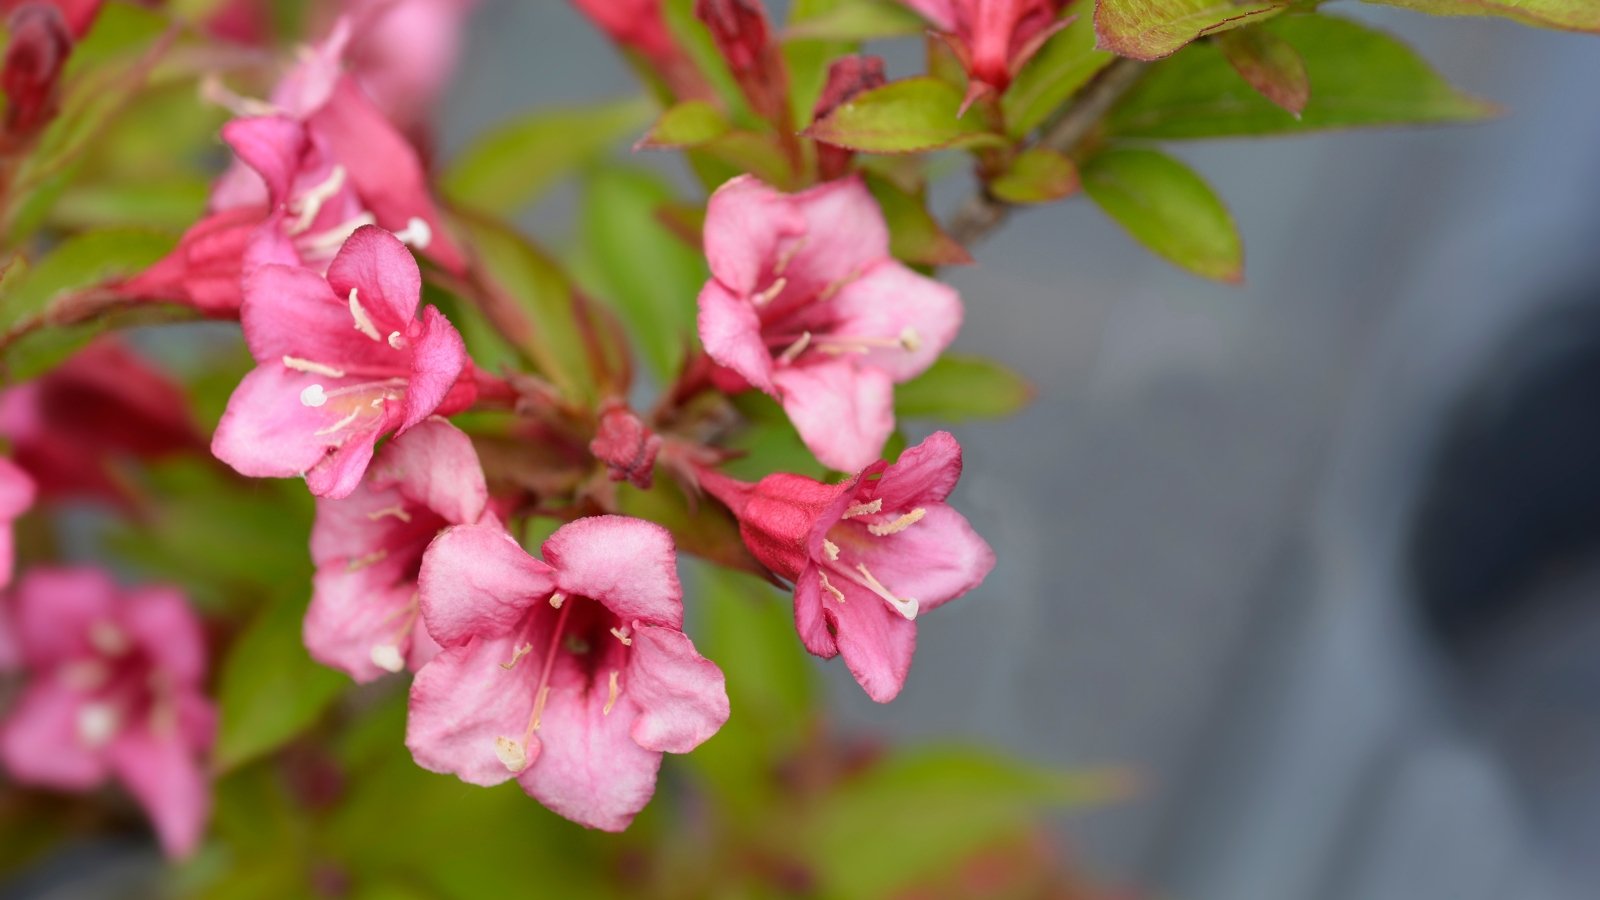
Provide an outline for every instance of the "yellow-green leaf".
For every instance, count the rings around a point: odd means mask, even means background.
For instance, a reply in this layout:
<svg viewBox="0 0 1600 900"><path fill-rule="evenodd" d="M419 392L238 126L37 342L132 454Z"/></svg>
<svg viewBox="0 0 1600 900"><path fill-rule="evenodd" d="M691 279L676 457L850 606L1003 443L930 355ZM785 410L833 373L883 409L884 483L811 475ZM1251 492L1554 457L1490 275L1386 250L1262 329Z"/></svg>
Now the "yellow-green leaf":
<svg viewBox="0 0 1600 900"><path fill-rule="evenodd" d="M894 82L861 94L842 104L826 117L812 125L805 134L822 142L869 153L898 153L917 152L956 146L1003 143L1003 138L988 132L977 115L960 116L962 94L949 84L934 78L919 77Z"/></svg>
<svg viewBox="0 0 1600 900"><path fill-rule="evenodd" d="M1081 169L1084 189L1091 199L1141 243L1165 259L1202 277L1231 282L1242 278L1243 248L1228 210L1199 176L1177 160L1155 150L1111 148L1089 159Z"/></svg>
<svg viewBox="0 0 1600 900"><path fill-rule="evenodd" d="M1170 55L1198 37L1238 26L1282 11L1289 0L1108 0L1099 0L1095 7L1095 23L1101 49L1134 59L1151 60Z"/></svg>

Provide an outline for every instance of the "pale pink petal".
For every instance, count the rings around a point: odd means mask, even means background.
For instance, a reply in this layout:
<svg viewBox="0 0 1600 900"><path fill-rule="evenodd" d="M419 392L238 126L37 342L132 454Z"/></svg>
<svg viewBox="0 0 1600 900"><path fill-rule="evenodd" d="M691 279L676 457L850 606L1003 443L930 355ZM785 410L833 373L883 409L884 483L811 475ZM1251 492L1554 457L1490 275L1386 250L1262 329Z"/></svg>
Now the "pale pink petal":
<svg viewBox="0 0 1600 900"><path fill-rule="evenodd" d="M497 524L455 526L442 533L429 547L422 564L419 579L422 615L433 638L446 647L462 646L475 636L497 638L510 633L525 616L531 605L544 602L557 589L551 566L529 555Z"/></svg>
<svg viewBox="0 0 1600 900"><path fill-rule="evenodd" d="M883 499L884 509L903 510L919 505L944 502L959 481L963 466L962 449L950 432L940 431L932 434L918 444L903 451L896 462L886 468L879 479L868 487L868 496Z"/></svg>
<svg viewBox="0 0 1600 900"><path fill-rule="evenodd" d="M80 718L86 699L83 694L64 685L59 677L46 676L35 680L23 691L0 726L0 762L18 783L65 790L86 790L101 784L107 775L106 759L102 750L89 747L80 733Z"/></svg>
<svg viewBox="0 0 1600 900"><path fill-rule="evenodd" d="M425 506L453 524L474 524L483 516L488 499L485 477L471 438L443 418L431 418L422 421L387 445L372 468L372 481L379 485L394 485L408 500Z"/></svg>
<svg viewBox="0 0 1600 900"><path fill-rule="evenodd" d="M381 400L381 409L376 416L370 416L355 424L347 426L331 435L336 441L334 447L318 462L305 472L307 488L315 496L337 499L348 496L359 484L374 453L376 442L380 436L395 428L400 420L399 404L388 398Z"/></svg>
<svg viewBox="0 0 1600 900"><path fill-rule="evenodd" d="M825 597L820 585L820 574L818 568L813 564L807 566L795 580L794 613L797 632L805 648L814 655L826 659L836 656L840 651L823 612L823 603L832 601L831 593Z"/></svg>
<svg viewBox="0 0 1600 900"><path fill-rule="evenodd" d="M260 176L266 187L270 204L276 206L287 202L297 174L300 170L307 139L304 125L283 115L233 119L222 127L222 137L240 159Z"/></svg>
<svg viewBox="0 0 1600 900"><path fill-rule="evenodd" d="M20 668L22 664L21 649L17 642L16 629L13 619L12 604L8 596L0 593L0 676ZM0 552L9 553L11 538L9 530L0 530Z"/></svg>
<svg viewBox="0 0 1600 900"><path fill-rule="evenodd" d="M719 364L735 371L752 386L769 393L774 391L770 378L774 360L761 335L761 322L754 306L749 300L734 295L715 279L707 282L699 296L698 328L701 339L708 355Z"/></svg>
<svg viewBox="0 0 1600 900"><path fill-rule="evenodd" d="M960 513L941 502L917 507L924 510L923 517L915 524L896 534L883 537L870 537L857 546L856 551L875 576L899 597L917 599L921 612L926 612L962 595L982 582L995 564L994 552Z"/></svg>
<svg viewBox="0 0 1600 900"><path fill-rule="evenodd" d="M347 497L335 500L319 498L316 503L316 514L311 533L310 546L313 563L319 568L334 564L342 565L379 550L387 551L394 540L396 527L407 524L386 511L397 509L409 515L405 498L396 489L386 486L379 488L376 474L396 442L391 441L370 467L367 479Z"/></svg>
<svg viewBox="0 0 1600 900"><path fill-rule="evenodd" d="M926 370L952 342L960 328L964 312L958 294L948 286L921 275L890 259L873 264L862 276L844 285L823 307L832 319L825 332L845 336L902 343L898 346L876 348L855 358L860 365L881 368L897 382L907 381Z"/></svg>
<svg viewBox="0 0 1600 900"><path fill-rule="evenodd" d="M275 363L262 365L246 375L232 394L212 440L212 453L241 474L251 477L291 477L304 474L317 465L340 440L338 434L316 434L335 425L343 414L330 403L320 407L307 406L301 399L304 392L320 384L330 391L337 384L316 375L290 371Z"/></svg>
<svg viewBox="0 0 1600 900"><path fill-rule="evenodd" d="M313 596L303 624L303 640L312 659L344 672L360 683L370 682L391 673L376 662L379 647L391 648L410 669L420 668L423 660L412 661L413 630L420 630L415 584L394 581L392 568L372 566L352 570L349 566L335 564L319 568L313 578Z"/></svg>
<svg viewBox="0 0 1600 900"><path fill-rule="evenodd" d="M117 735L108 749L111 764L119 779L139 802L151 819L165 854L173 858L186 857L196 849L202 837L211 809L210 782L187 742L176 732L162 733L158 727L135 726Z"/></svg>
<svg viewBox="0 0 1600 900"><path fill-rule="evenodd" d="M870 591L842 578L836 578L829 581L846 596L845 602L838 602L831 593L824 593L821 601L823 615L832 626L837 646L847 666L870 698L881 703L887 703L899 693L909 672L916 643L916 624L891 609L887 603Z"/></svg>
<svg viewBox="0 0 1600 900"><path fill-rule="evenodd" d="M260 175L241 161L235 159L213 185L207 208L212 213L248 207L265 209L269 202L268 190Z"/></svg>
<svg viewBox="0 0 1600 900"><path fill-rule="evenodd" d="M303 119L313 114L327 104L342 76L344 55L352 33L352 24L349 17L341 16L324 39L303 52L297 63L280 81L271 95L272 103L290 116Z"/></svg>
<svg viewBox="0 0 1600 900"><path fill-rule="evenodd" d="M104 571L86 568L63 569L51 568L33 568L20 580L13 595L16 635L27 666L42 668L93 655L88 633L94 626L114 624L118 618L117 585Z"/></svg>
<svg viewBox="0 0 1600 900"><path fill-rule="evenodd" d="M793 200L804 216L806 224L805 234L794 250L793 257L784 273L789 282L789 291L810 295L860 275L869 267L889 257L888 230L880 209L860 178L852 176L823 184L792 196Z"/></svg>
<svg viewBox="0 0 1600 900"><path fill-rule="evenodd" d="M411 686L406 743L418 765L430 771L453 774L468 783L487 786L509 781L513 773L501 756L501 741L520 743L531 719L535 692L527 682L529 666L525 663L509 671L501 666L514 658L519 635L489 639L475 639L466 644L446 648L418 672Z"/></svg>
<svg viewBox="0 0 1600 900"><path fill-rule="evenodd" d="M358 330L346 295L336 295L325 279L308 269L279 265L263 265L245 277L244 303L241 309L241 326L254 358L261 363L281 364L285 356L334 368L354 363L394 370L396 375L404 374L404 360L383 341L373 340Z"/></svg>
<svg viewBox="0 0 1600 900"><path fill-rule="evenodd" d="M644 624L633 631L631 652L622 690L628 700L639 706L640 714L631 731L632 738L645 749L686 754L712 736L729 718L729 705L723 673L713 662L702 657L681 631Z"/></svg>
<svg viewBox="0 0 1600 900"><path fill-rule="evenodd" d="M336 297L347 300L352 291L357 291L358 300L381 335L398 332L401 337L407 336L419 305L422 285L419 268L410 251L392 234L380 227L367 225L354 230L327 269L327 281Z"/></svg>
<svg viewBox="0 0 1600 900"><path fill-rule="evenodd" d="M778 368L773 378L785 411L806 445L820 462L836 470L850 472L860 470L878 458L894 427L892 383L888 375L878 370L860 367L846 359Z"/></svg>
<svg viewBox="0 0 1600 900"><path fill-rule="evenodd" d="M32 479L21 469L7 459L0 457L0 588L9 584L13 573L14 555L12 521L20 516L33 503L36 491Z"/></svg>
<svg viewBox="0 0 1600 900"><path fill-rule="evenodd" d="M405 398L405 418L399 427L403 432L435 413L457 385L458 380L468 364L465 344L459 333L436 307L430 305L424 309L420 328L414 332L415 345L412 352L410 380Z"/></svg>
<svg viewBox="0 0 1600 900"><path fill-rule="evenodd" d="M749 175L741 175L725 183L709 199L703 230L703 240L708 263L714 278L735 294L745 296L754 293L773 272L785 244L803 232L807 224L792 199Z"/></svg>
<svg viewBox="0 0 1600 900"><path fill-rule="evenodd" d="M551 810L586 827L622 832L653 795L662 753L643 749L631 736L638 713L634 705L618 702L609 713L604 712L605 690L592 690L585 695L572 685L554 688L542 717L539 739L542 746L533 762L517 779L526 792Z"/></svg>
<svg viewBox="0 0 1600 900"><path fill-rule="evenodd" d="M169 674L178 685L191 686L198 685L206 673L206 644L199 620L181 592L168 587L143 587L126 593L119 612L119 622L136 645L142 648L156 667Z"/></svg>
<svg viewBox="0 0 1600 900"><path fill-rule="evenodd" d="M683 618L682 591L677 574L675 549L670 533L657 524L630 517L607 515L579 519L558 528L543 545L541 555L556 571L557 584L563 592L596 600L625 622L634 620L681 629Z"/></svg>

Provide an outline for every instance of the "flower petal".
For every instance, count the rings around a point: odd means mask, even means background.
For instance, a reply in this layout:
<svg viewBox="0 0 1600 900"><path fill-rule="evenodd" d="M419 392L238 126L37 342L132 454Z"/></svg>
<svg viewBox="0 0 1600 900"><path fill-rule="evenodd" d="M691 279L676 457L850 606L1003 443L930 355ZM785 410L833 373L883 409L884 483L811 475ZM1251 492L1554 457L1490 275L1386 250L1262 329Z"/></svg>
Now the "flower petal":
<svg viewBox="0 0 1600 900"><path fill-rule="evenodd" d="M267 213L261 206L244 206L211 213L189 228L173 251L146 270L123 284L120 290L131 296L151 297L189 304L207 315L236 314L242 302L242 259Z"/></svg>
<svg viewBox="0 0 1600 900"><path fill-rule="evenodd" d="M888 231L881 210L859 177L848 177L817 186L791 197L805 218L805 233L784 273L790 282L787 293L805 295L817 294L830 286L859 276L869 267L889 257Z"/></svg>
<svg viewBox="0 0 1600 900"><path fill-rule="evenodd" d="M248 373L236 388L227 405L212 440L212 453L241 474L251 477L293 477L307 472L323 460L326 454L340 443L340 435L316 433L337 424L339 412L325 407L311 407L302 402L302 393L329 380L312 374L288 371L281 364L267 363Z"/></svg>
<svg viewBox="0 0 1600 900"><path fill-rule="evenodd" d="M797 632L807 651L823 659L831 659L840 652L823 610L823 603L832 601L832 594L824 596L820 583L820 574L816 565L808 565L795 580L794 613Z"/></svg>
<svg viewBox="0 0 1600 900"><path fill-rule="evenodd" d="M639 707L640 713L631 730L632 739L648 750L687 753L711 737L729 718L729 705L723 673L714 663L699 654L688 637L678 630L642 624L632 635L633 643L623 689L627 697Z"/></svg>
<svg viewBox="0 0 1600 900"><path fill-rule="evenodd" d="M244 301L240 311L244 336L253 356L259 363L281 365L285 355L334 368L353 363L405 375L405 360L387 344L367 338L358 329L345 296L335 294L328 282L311 270L269 263L254 270L244 279Z"/></svg>
<svg viewBox="0 0 1600 900"><path fill-rule="evenodd" d="M899 693L908 674L916 645L916 624L890 609L884 601L871 592L849 581L834 579L834 586L844 593L846 600L838 603L830 593L821 598L823 615L831 625L838 648L853 676L871 698L879 703L887 703Z"/></svg>
<svg viewBox="0 0 1600 900"><path fill-rule="evenodd" d="M964 311L958 294L951 287L919 274L893 260L884 260L871 267L861 277L847 283L823 306L832 319L828 330L837 334L908 342L909 350L902 347L879 347L855 358L859 364L886 370L896 382L906 381L925 371L952 342L961 326Z"/></svg>
<svg viewBox="0 0 1600 900"><path fill-rule="evenodd" d="M682 591L677 574L675 549L670 533L659 525L630 517L607 515L579 519L557 529L542 547L541 555L556 571L556 579L563 592L595 599L625 622L634 620L681 629L683 618Z"/></svg>
<svg viewBox="0 0 1600 900"><path fill-rule="evenodd" d="M921 612L926 612L962 595L982 582L995 564L995 553L959 512L941 502L918 507L925 511L918 523L895 534L883 537L869 536L855 548L875 576L899 597L917 599Z"/></svg>
<svg viewBox="0 0 1600 900"><path fill-rule="evenodd" d="M100 751L88 747L80 737L79 721L86 699L81 693L62 684L59 678L47 677L34 681L24 690L0 728L0 761L16 782L65 790L87 790L103 782L107 774L106 760Z"/></svg>
<svg viewBox="0 0 1600 900"><path fill-rule="evenodd" d="M17 640L26 664L33 668L42 668L94 655L87 636L95 623L116 623L118 616L118 587L108 574L98 569L84 568L33 568L20 580L13 596Z"/></svg>
<svg viewBox="0 0 1600 900"><path fill-rule="evenodd" d="M886 467L877 482L863 482L862 500L881 497L885 510L905 511L916 506L944 502L957 484L963 469L962 449L950 432L940 431L932 434L918 444L903 451L896 462Z"/></svg>
<svg viewBox="0 0 1600 900"><path fill-rule="evenodd" d="M411 363L411 374L405 400L405 417L399 429L403 432L435 413L450 393L468 364L463 338L438 309L431 305L424 309L421 327L415 334Z"/></svg>
<svg viewBox="0 0 1600 900"><path fill-rule="evenodd" d="M498 524L462 525L447 529L432 542L424 557L419 577L421 608L430 635L444 647L463 645L475 636L495 639L510 633L533 603L544 602L556 589L556 579L552 567L526 553Z"/></svg>
<svg viewBox="0 0 1600 900"><path fill-rule="evenodd" d="M703 231L705 252L714 278L735 294L747 296L757 290L776 265L782 243L804 232L807 223L792 199L749 175L742 175L723 184L709 199Z"/></svg>
<svg viewBox="0 0 1600 900"><path fill-rule="evenodd" d="M267 189L270 204L275 207L288 202L306 148L307 134L301 123L285 116L263 116L231 120L222 127L222 137L240 159L260 176Z"/></svg>
<svg viewBox="0 0 1600 900"><path fill-rule="evenodd" d="M751 385L768 393L775 393L770 378L773 368L773 359L761 336L761 322L753 304L747 299L731 294L719 281L711 280L706 283L699 296L698 330L707 354L718 363L735 371Z"/></svg>
<svg viewBox="0 0 1600 900"><path fill-rule="evenodd" d="M442 418L431 418L418 423L403 435L388 443L372 468L371 479L374 485L396 487L405 498L428 508L453 524L474 524L481 518L487 506L488 496L483 470L471 439L463 432Z"/></svg>
<svg viewBox="0 0 1600 900"><path fill-rule="evenodd" d="M206 669L206 643L199 621L183 594L172 587L144 587L127 592L120 609L119 623L126 629L136 645L142 648L154 666L170 675L178 685L197 686L204 677Z"/></svg>
<svg viewBox="0 0 1600 900"><path fill-rule="evenodd" d="M208 779L189 745L178 733L162 734L142 725L120 733L108 747L110 762L118 777L144 808L152 820L164 852L171 858L187 857L198 845L211 810L211 794Z"/></svg>
<svg viewBox="0 0 1600 900"><path fill-rule="evenodd" d="M894 427L892 384L888 375L880 370L860 367L846 359L778 368L773 377L784 409L803 441L820 462L836 470L850 472L864 468L878 458Z"/></svg>
<svg viewBox="0 0 1600 900"><path fill-rule="evenodd" d="M313 578L313 596L303 624L303 640L312 659L346 673L359 683L366 683L390 674L390 670L379 665L375 658L375 647L391 646L412 671L422 664L410 658L413 645L412 630L422 630L416 607L417 590L414 583L394 580L394 566L373 566L353 570L345 565L334 564L319 568Z"/></svg>
<svg viewBox="0 0 1600 900"><path fill-rule="evenodd" d="M406 336L419 306L422 286L420 271L412 254L393 234L377 226L366 225L354 230L328 267L327 282L336 296L347 300L352 290L357 291L358 300L382 335L397 331Z"/></svg>
<svg viewBox="0 0 1600 900"><path fill-rule="evenodd" d="M520 741L532 716L534 692L527 684L523 666L508 671L501 666L513 657L518 637L508 635L447 647L417 673L410 691L406 744L418 765L430 771L453 774L467 783L488 786L507 781L514 775L497 751L498 740Z"/></svg>
<svg viewBox="0 0 1600 900"><path fill-rule="evenodd" d="M570 687L554 690L543 715L539 736L542 747L534 761L517 779L526 792L551 810L584 826L622 832L653 795L662 753L642 748L631 736L638 714L635 706L619 703L608 713L604 712L605 691L575 692Z"/></svg>

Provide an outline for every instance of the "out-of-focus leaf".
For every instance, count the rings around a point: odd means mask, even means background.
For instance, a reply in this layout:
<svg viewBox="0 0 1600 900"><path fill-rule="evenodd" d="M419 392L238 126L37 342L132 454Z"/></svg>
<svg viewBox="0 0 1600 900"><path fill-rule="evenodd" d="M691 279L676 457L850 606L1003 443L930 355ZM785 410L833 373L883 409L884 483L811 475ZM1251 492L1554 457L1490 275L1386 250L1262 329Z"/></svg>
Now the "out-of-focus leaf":
<svg viewBox="0 0 1600 900"><path fill-rule="evenodd" d="M772 135L742 130L722 134L689 151L690 157L707 188L713 189L736 175L750 173L766 182L782 189L798 187L793 166Z"/></svg>
<svg viewBox="0 0 1600 900"><path fill-rule="evenodd" d="M116 228L82 233L68 238L14 281L7 280L5 295L0 297L0 333L24 318L42 313L53 300L69 292L137 273L159 259L175 245L175 238L170 234L139 228Z"/></svg>
<svg viewBox="0 0 1600 900"><path fill-rule="evenodd" d="M1242 277L1243 255L1242 244L1226 207L1198 175L1178 161L1155 150L1110 148L1089 159L1081 169L1084 189L1091 199L1141 243L1165 259L1200 276L1233 283Z"/></svg>
<svg viewBox="0 0 1600 900"><path fill-rule="evenodd" d="M733 398L734 405L740 412L743 424L728 442L731 449L742 451L745 455L727 462L723 468L729 475L748 480L757 480L774 471L790 472L819 479L826 475L827 470L804 445L793 425L773 399L756 391L747 391Z"/></svg>
<svg viewBox="0 0 1600 900"><path fill-rule="evenodd" d="M59 197L52 212L52 222L65 228L80 229L139 226L182 229L196 221L203 211L210 188L206 180L198 176L173 176L159 179L86 184L70 186Z"/></svg>
<svg viewBox="0 0 1600 900"><path fill-rule="evenodd" d="M1113 53L1095 48L1094 20L1087 14L1079 16L1047 41L1032 59L1027 62L1002 97L1001 105L1008 132L1014 137L1022 137L1041 125L1080 88L1116 57Z"/></svg>
<svg viewBox="0 0 1600 900"><path fill-rule="evenodd" d="M919 34L929 28L928 23L907 7L892 0L847 0L835 4L828 11L808 16L795 15L784 33L785 39L791 41L830 41L853 42Z"/></svg>
<svg viewBox="0 0 1600 900"><path fill-rule="evenodd" d="M641 169L608 168L596 172L587 182L582 230L587 267L584 271L597 295L610 302L626 325L648 367L662 385L681 365L683 354L694 333L698 293L709 275L701 254L678 241L657 216L657 210L673 202L674 194L661 177Z"/></svg>
<svg viewBox="0 0 1600 900"><path fill-rule="evenodd" d="M1062 772L1040 769L979 750L935 749L898 754L839 789L820 811L807 836L808 855L821 881L820 895L843 898L873 898L890 896L923 874L996 839L1013 833L1049 809L1082 808L1112 801L1128 792L1129 777L1120 770Z"/></svg>
<svg viewBox="0 0 1600 900"><path fill-rule="evenodd" d="M1296 117L1300 115L1310 97L1310 84L1304 61L1294 47L1282 38L1265 29L1252 27L1232 30L1216 36L1215 41L1218 49L1241 78L1265 98Z"/></svg>
<svg viewBox="0 0 1600 900"><path fill-rule="evenodd" d="M833 61L857 48L849 38L829 38L824 36L818 39L785 39L781 51L789 74L790 110L794 122L803 124L811 120L814 107L826 81L827 70ZM790 7L789 29L832 16L859 4L862 0L797 0Z"/></svg>
<svg viewBox="0 0 1600 900"><path fill-rule="evenodd" d="M1472 121L1494 113L1494 106L1455 90L1404 44L1393 37L1347 20L1321 14L1286 16L1260 26L1269 38L1281 39L1303 59L1311 92L1299 118L1268 101L1240 78L1216 45L1196 44L1170 60L1156 66L1107 117L1107 132L1117 136L1157 139L1230 137L1365 126Z"/></svg>
<svg viewBox="0 0 1600 900"><path fill-rule="evenodd" d="M906 153L953 147L966 147L1004 143L1004 139L987 131L977 114L959 115L963 95L955 88L935 78L919 77L894 82L858 95L834 109L828 116L813 124L805 133L816 140L854 150L873 153Z"/></svg>
<svg viewBox="0 0 1600 900"><path fill-rule="evenodd" d="M977 418L997 418L1015 414L1033 399L1034 388L1026 379L999 363L982 357L946 353L920 376L896 388L895 397L896 416L902 418L926 418L947 421L959 421Z"/></svg>
<svg viewBox="0 0 1600 900"><path fill-rule="evenodd" d="M1095 25L1100 48L1123 56L1144 60L1152 60L1169 55L1200 36L1240 26L1280 12L1286 7L1288 0L1099 0L1095 7Z"/></svg>
<svg viewBox="0 0 1600 900"><path fill-rule="evenodd" d="M867 185L882 210L889 229L891 254L906 263L934 266L967 264L973 261L962 245L946 233L928 210L922 192L908 192L892 181L878 174L868 174Z"/></svg>
<svg viewBox="0 0 1600 900"><path fill-rule="evenodd" d="M590 163L626 136L636 132L649 120L650 104L636 99L594 107L564 111L536 110L484 133L445 169L441 182L443 194L455 203L487 213L507 215L531 202L556 180Z"/></svg>
<svg viewBox="0 0 1600 900"><path fill-rule="evenodd" d="M1053 202L1069 195L1079 188L1079 180L1076 168L1069 158L1053 150L1042 147L1033 147L1018 155L1008 170L989 183L989 191L995 197L1011 204L1033 204Z"/></svg>
<svg viewBox="0 0 1600 900"><path fill-rule="evenodd" d="M218 695L220 722L214 754L214 766L223 773L279 747L313 725L349 682L343 674L313 663L300 639L307 597L286 597L264 607L231 648L222 666ZM296 579L293 583L305 585L309 594L309 579Z"/></svg>
<svg viewBox="0 0 1600 900"><path fill-rule="evenodd" d="M758 573L764 571L745 548L739 536L737 525L728 513L712 499L703 497L690 501L673 478L658 477L650 490L641 490L626 482L617 485L618 510L623 514L655 522L670 530L679 550L704 558L729 568Z"/></svg>
<svg viewBox="0 0 1600 900"><path fill-rule="evenodd" d="M702 145L727 133L731 126L715 106L703 100L688 100L665 110L638 145L642 148L665 148L690 147Z"/></svg>
<svg viewBox="0 0 1600 900"><path fill-rule="evenodd" d="M1532 26L1584 32L1600 32L1600 5L1588 0L1366 0L1370 2L1401 7L1433 15L1448 16L1497 16Z"/></svg>

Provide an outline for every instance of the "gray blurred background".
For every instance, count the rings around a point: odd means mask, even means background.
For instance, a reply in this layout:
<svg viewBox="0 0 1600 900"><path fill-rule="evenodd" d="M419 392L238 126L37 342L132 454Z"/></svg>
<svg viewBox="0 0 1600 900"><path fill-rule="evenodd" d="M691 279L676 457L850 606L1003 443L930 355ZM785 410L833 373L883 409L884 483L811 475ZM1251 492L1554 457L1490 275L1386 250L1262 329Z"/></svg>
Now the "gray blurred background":
<svg viewBox="0 0 1600 900"><path fill-rule="evenodd" d="M995 742L1036 760L1061 764L1131 763L1143 772L1143 792L1119 808L1066 822L1076 855L1101 876L1192 900L1455 900L1600 896L1600 553L1600 494L1590 462L1600 451L1600 41L1486 21L1433 19L1340 3L1333 8L1400 32L1458 86L1505 105L1503 119L1472 127L1174 145L1229 201L1247 244L1247 284L1231 288L1195 280L1150 257L1082 199L1019 215L978 252L978 266L949 272L969 306L958 348L1007 360L1038 383L1039 402L1016 419L961 428L968 470L956 500L999 551L1001 565L981 590L923 620L917 663L904 693L888 708L869 703L839 666L828 667L837 710L858 729ZM446 154L483 128L528 107L625 96L635 84L620 59L564 3L486 0L443 118ZM571 205L558 197L530 221L554 245L569 240ZM891 52L891 78L915 72L916 52ZM959 200L959 184L939 201L946 211Z"/></svg>

